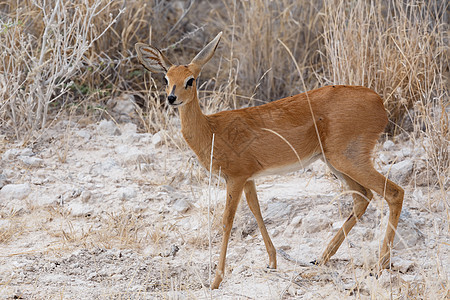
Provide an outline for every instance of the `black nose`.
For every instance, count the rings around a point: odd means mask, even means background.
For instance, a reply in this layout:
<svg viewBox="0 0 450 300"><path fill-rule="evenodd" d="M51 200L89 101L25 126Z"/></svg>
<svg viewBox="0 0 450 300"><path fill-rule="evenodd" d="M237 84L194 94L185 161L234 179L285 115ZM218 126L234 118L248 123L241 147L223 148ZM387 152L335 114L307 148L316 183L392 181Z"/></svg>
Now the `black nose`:
<svg viewBox="0 0 450 300"><path fill-rule="evenodd" d="M168 98L169 103L172 104L176 101L177 97L174 95L169 95Z"/></svg>

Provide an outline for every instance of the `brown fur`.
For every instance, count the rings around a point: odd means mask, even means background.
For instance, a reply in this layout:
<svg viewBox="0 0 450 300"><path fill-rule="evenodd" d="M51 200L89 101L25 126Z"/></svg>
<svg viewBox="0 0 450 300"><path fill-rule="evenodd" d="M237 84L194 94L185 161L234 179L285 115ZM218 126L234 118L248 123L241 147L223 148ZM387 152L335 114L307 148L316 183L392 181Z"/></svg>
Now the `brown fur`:
<svg viewBox="0 0 450 300"><path fill-rule="evenodd" d="M390 251L398 222L403 200L404 190L373 169L371 153L379 136L383 131L388 121L382 100L375 92L367 88L358 86L328 86L255 107L204 115L199 106L195 80L192 87L184 87L186 78L190 76L197 78L202 67L212 56L220 39L220 34L204 48L188 66L170 66L166 75L169 81L167 88L168 94L176 86L174 93L177 99L175 103L179 108L183 136L204 167L209 169L213 133L214 135L214 147L212 167L214 172L220 171L227 183L227 197L223 220L224 232L218 268L212 287L217 289L223 279L227 246L235 214L242 192L245 191L247 202L256 219L264 240L269 257L269 267L276 268L276 252L264 225L256 193L254 178L271 170L277 172L288 166L301 169L302 164L321 157L330 167L332 171L354 191L354 210L323 253L320 263L325 263L338 249L347 234L365 211L372 196L371 189L386 198L390 209L389 223L380 256L379 268L389 266ZM142 62L148 69L158 69L153 59ZM163 57L163 63L169 61Z"/></svg>

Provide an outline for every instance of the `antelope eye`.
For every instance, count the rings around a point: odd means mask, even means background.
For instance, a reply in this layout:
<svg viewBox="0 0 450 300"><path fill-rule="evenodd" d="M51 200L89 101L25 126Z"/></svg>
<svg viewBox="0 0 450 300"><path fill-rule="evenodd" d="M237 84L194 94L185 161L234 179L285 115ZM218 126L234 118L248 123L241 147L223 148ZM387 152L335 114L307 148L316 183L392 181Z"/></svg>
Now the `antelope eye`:
<svg viewBox="0 0 450 300"><path fill-rule="evenodd" d="M186 83L186 88L193 85L194 79L195 78L190 78Z"/></svg>
<svg viewBox="0 0 450 300"><path fill-rule="evenodd" d="M163 80L165 85L168 85L168 81L166 77L164 77Z"/></svg>

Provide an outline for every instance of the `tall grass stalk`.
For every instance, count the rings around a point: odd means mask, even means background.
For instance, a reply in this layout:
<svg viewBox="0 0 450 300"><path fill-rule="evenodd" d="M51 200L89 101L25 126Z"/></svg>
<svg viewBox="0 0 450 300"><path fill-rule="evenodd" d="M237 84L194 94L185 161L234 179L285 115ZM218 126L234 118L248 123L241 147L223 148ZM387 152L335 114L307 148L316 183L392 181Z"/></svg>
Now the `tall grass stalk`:
<svg viewBox="0 0 450 300"><path fill-rule="evenodd" d="M212 140L209 169L208 190L208 238L209 258L208 271L209 279L209 283L210 297L212 300L212 293L211 289L212 283L211 279L212 259L212 244L211 223L211 190L212 170L212 166L214 150L214 140L215 136L213 133Z"/></svg>
<svg viewBox="0 0 450 300"><path fill-rule="evenodd" d="M30 134L42 128L47 124L50 106L59 100L68 90L72 79L77 76L84 62L86 53L93 45L115 22L122 12L118 13L115 17L110 17L109 21L102 31L95 33L93 27L97 16L109 6L101 1L95 1L91 4L75 5L67 1L57 0L50 4L37 1L31 1L32 10L42 19L43 31L41 36L31 36L26 27L34 24L27 24L29 20L22 20L27 17L18 13L13 17L0 19L0 24L3 29L0 39L0 59L1 63L0 72L0 97L2 101L0 108L0 112L3 122L2 126L11 127L14 131L16 138L27 138L24 134Z"/></svg>

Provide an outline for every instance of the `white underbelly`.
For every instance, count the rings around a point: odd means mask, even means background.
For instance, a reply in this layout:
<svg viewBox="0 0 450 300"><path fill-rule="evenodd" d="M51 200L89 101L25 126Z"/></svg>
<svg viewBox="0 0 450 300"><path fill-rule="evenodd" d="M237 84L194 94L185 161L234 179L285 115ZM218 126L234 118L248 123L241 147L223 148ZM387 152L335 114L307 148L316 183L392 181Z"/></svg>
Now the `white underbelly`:
<svg viewBox="0 0 450 300"><path fill-rule="evenodd" d="M270 168L268 168L254 174L250 179L254 179L265 176L272 175L280 175L296 171L304 168L319 158L319 156L317 155L301 161L297 161L297 162L292 164L282 165Z"/></svg>

